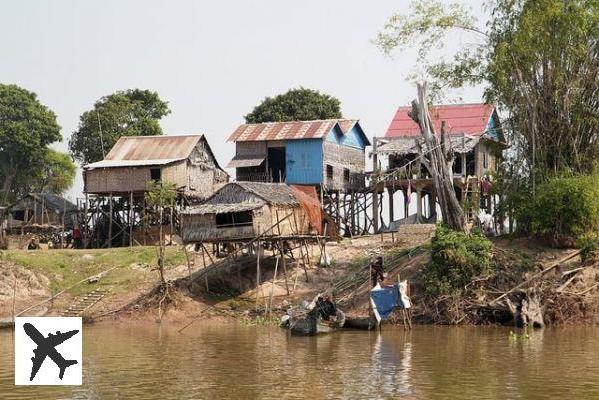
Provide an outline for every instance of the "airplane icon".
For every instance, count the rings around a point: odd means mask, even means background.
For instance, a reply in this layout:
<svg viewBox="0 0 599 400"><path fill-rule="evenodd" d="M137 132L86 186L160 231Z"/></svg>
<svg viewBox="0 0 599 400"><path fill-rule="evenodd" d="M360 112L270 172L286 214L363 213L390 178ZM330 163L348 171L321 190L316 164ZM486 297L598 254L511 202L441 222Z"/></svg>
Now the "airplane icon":
<svg viewBox="0 0 599 400"><path fill-rule="evenodd" d="M41 367L42 364L47 356L60 368L59 377L62 381L66 367L79 363L75 360L65 360L63 356L54 348L79 332L79 330L74 330L64 333L57 331L55 335L50 333L46 338L30 323L25 323L23 327L27 335L37 344L37 348L33 350L35 356L31 358L33 364L30 379L32 381Z"/></svg>

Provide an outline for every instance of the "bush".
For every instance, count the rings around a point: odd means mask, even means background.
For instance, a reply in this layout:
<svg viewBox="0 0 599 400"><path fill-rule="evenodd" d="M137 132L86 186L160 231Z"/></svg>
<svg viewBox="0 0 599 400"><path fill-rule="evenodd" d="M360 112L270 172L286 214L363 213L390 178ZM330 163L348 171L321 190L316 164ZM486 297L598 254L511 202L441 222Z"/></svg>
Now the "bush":
<svg viewBox="0 0 599 400"><path fill-rule="evenodd" d="M553 178L542 184L538 185L535 198L520 207L517 217L518 222L523 230L549 240L556 245L574 245L576 241L585 234L599 230L599 175L580 176Z"/></svg>
<svg viewBox="0 0 599 400"><path fill-rule="evenodd" d="M577 245L581 251L580 255L583 262L584 263L596 261L599 259L599 235L596 233L588 233L578 238Z"/></svg>
<svg viewBox="0 0 599 400"><path fill-rule="evenodd" d="M445 294L459 294L472 279L489 271L491 266L492 250L492 243L479 231L469 234L454 231L442 225L438 225L434 236L431 242L431 262L426 265L422 272L426 290L430 294L434 295Z"/></svg>

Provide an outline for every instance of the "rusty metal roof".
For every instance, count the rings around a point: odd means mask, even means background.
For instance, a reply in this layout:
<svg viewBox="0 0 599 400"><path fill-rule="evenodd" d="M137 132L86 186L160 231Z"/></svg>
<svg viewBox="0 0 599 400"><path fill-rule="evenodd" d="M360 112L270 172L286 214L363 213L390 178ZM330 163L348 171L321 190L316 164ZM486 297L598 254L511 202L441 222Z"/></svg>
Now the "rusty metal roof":
<svg viewBox="0 0 599 400"><path fill-rule="evenodd" d="M265 160L267 156L261 155L237 155L227 164L226 168L236 168L253 167L261 165Z"/></svg>
<svg viewBox="0 0 599 400"><path fill-rule="evenodd" d="M228 138L228 142L249 141L309 139L314 138L324 138L337 123L344 135L359 121L346 119L330 119L328 120L301 121L277 122L254 124L241 124Z"/></svg>
<svg viewBox="0 0 599 400"><path fill-rule="evenodd" d="M170 136L124 136L119 139L106 156L104 160L150 160L173 159L184 159L188 157L203 135L194 135Z"/></svg>
<svg viewBox="0 0 599 400"><path fill-rule="evenodd" d="M217 161L204 136L200 134L187 135L143 136L121 136L103 160L93 163L85 165L83 169L139 166L158 165L163 165L183 160L188 158L199 141L202 140L206 142L206 149L214 160L215 165L220 169Z"/></svg>

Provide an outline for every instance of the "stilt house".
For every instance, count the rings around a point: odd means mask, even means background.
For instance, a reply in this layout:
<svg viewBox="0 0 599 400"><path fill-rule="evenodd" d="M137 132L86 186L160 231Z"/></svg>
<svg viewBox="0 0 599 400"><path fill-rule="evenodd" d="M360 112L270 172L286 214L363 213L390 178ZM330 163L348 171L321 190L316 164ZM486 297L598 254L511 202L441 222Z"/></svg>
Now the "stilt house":
<svg viewBox="0 0 599 400"><path fill-rule="evenodd" d="M454 155L453 166L454 185L459 199L465 203L467 199L475 201L488 195L492 182L492 176L497 169L502 159L502 153L507 147L497 112L492 104L456 104L434 106L429 110L436 134L440 134L443 126ZM422 151L427 151L419 127L408 114L412 107L399 107L384 137L374 138L373 150L374 162L381 169L379 185L385 186L390 193L390 216L393 221L393 193L400 189L404 195L404 208L407 212L403 217L408 217L407 209L410 193L417 192L417 212L416 221L423 221L422 217L434 217L436 204L431 176L420 161ZM388 166L381 168L381 160L388 156ZM423 196L428 196L428 208L423 203Z"/></svg>
<svg viewBox="0 0 599 400"><path fill-rule="evenodd" d="M310 233L310 224L309 219L295 195L291 187L283 183L245 182L233 182L222 187L201 205L189 208L181 212L181 235L185 243L237 241L247 241L260 235L269 236L289 236L306 234Z"/></svg>
<svg viewBox="0 0 599 400"><path fill-rule="evenodd" d="M65 228L71 228L76 224L78 209L74 204L62 197L51 193L30 193L7 208L7 228L12 228L30 226L39 226L62 227L64 217L64 222Z"/></svg>
<svg viewBox="0 0 599 400"><path fill-rule="evenodd" d="M127 136L121 137L102 161L84 165L84 193L100 195L128 195L131 193L142 194L146 189L149 180L174 182L181 194L193 199L202 200L210 196L216 188L228 181L228 174L221 169L204 135L184 135L182 136Z"/></svg>
<svg viewBox="0 0 599 400"><path fill-rule="evenodd" d="M237 181L272 182L284 182L289 184L321 186L329 190L357 190L365 187L365 149L370 143L358 121L343 119L327 120L264 123L258 124L244 124L238 127L228 139L236 144L236 155L226 167L236 168Z"/></svg>

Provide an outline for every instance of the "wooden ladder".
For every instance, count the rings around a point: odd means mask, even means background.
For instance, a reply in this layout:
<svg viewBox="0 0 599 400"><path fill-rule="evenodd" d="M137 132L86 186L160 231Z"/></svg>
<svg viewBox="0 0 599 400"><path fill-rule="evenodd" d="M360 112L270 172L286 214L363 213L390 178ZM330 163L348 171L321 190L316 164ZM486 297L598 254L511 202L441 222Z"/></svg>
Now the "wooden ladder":
<svg viewBox="0 0 599 400"><path fill-rule="evenodd" d="M76 317L81 316L82 313L90 308L96 304L101 300L109 293L110 289L104 289L98 288L80 297L76 298L66 310L62 312L61 316L70 317Z"/></svg>

